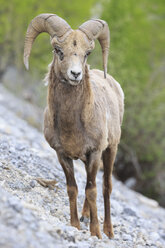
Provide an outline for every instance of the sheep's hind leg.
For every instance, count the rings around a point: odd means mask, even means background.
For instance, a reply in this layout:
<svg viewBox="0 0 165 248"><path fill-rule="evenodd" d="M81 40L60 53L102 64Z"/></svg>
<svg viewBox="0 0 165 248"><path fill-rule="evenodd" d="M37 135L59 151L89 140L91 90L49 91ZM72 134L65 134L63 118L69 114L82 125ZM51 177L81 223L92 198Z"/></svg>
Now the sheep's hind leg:
<svg viewBox="0 0 165 248"><path fill-rule="evenodd" d="M90 214L90 209L89 204L86 196L85 199L83 206L82 215L80 219L81 223L82 222L88 223L89 222ZM89 157L85 163L85 167L86 171L87 174L87 169L89 165Z"/></svg>
<svg viewBox="0 0 165 248"><path fill-rule="evenodd" d="M103 183L103 187L104 205L104 224L103 228L104 232L109 238L113 238L114 237L113 228L111 221L110 206L110 195L112 191L112 177L111 179L112 174L113 166L116 155L117 147L115 146L116 147L108 148L103 152L103 164L104 168Z"/></svg>
<svg viewBox="0 0 165 248"><path fill-rule="evenodd" d="M69 197L70 207L70 212L71 220L70 218L71 225L79 229L80 229L80 223L78 218L77 207L77 198L78 190L74 175L73 161L69 158L65 157L64 155L58 154L59 161L64 171L66 178L67 188L67 192Z"/></svg>
<svg viewBox="0 0 165 248"><path fill-rule="evenodd" d="M82 222L88 223L89 221L90 213L90 209L89 204L87 198L85 198L84 205L83 206L82 215L80 219L81 223Z"/></svg>

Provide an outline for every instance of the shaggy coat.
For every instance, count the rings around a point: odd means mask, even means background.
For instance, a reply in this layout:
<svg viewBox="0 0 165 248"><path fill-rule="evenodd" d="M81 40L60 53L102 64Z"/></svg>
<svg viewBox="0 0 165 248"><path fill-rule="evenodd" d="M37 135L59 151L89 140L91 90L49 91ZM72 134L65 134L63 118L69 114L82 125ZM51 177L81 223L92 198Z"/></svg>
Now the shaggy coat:
<svg viewBox="0 0 165 248"><path fill-rule="evenodd" d="M45 32L49 33L51 37L51 41L54 51L54 57L47 76L48 84L48 93L47 106L45 111L44 126L44 134L47 141L50 145L57 153L58 158L66 177L67 190L69 198L70 206L71 225L80 229L80 221L84 221L85 218L90 218L90 233L101 239L101 235L97 213L97 207L96 200L97 196L96 183L96 175L99 167L103 164L104 173L103 178L104 216L104 220L103 231L109 238L113 238L113 227L111 222L110 207L110 194L112 190L112 181L111 177L117 149L121 134L121 127L124 110L124 95L120 85L116 82L114 78L106 73L107 69L108 56L110 36L108 26L106 22L98 19L85 22L76 30L72 30L68 23L61 18L54 14L41 14L33 19L29 25L26 35L24 53L24 62L27 70L29 66L28 60L32 45L35 39L41 32ZM80 159L84 162L87 176L85 192L85 199L82 211L82 216L79 221L77 209L77 198L78 190L74 174L73 159ZM98 39L102 48L104 72L97 70L90 70L87 64L87 57L94 48L94 39Z"/></svg>

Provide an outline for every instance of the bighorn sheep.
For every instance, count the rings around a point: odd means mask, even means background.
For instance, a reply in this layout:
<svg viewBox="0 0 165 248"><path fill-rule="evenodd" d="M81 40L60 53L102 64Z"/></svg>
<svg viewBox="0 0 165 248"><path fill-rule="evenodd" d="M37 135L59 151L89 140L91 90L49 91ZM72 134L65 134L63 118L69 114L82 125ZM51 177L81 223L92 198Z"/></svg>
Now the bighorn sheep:
<svg viewBox="0 0 165 248"><path fill-rule="evenodd" d="M96 175L98 169L103 160L104 175L103 176L103 185L104 207L105 210L103 231L109 238L113 238L113 227L111 223L110 208L110 195L112 188L112 183L111 178L113 166L121 133L121 125L123 117L124 107L124 95L120 86L113 77L107 74L107 64L110 38L108 24L104 21L99 19L87 21L76 30L72 30L66 21L54 14L41 14L32 20L27 30L24 51L24 64L28 70L28 60L33 42L38 35L43 32L47 32L51 37L51 43L54 49L54 57L49 70L48 77L48 105L45 111L44 122L44 134L46 139L49 144L57 153L58 158L66 177L67 188L70 204L71 225L80 229L80 221L84 221L84 217L90 217L90 230L91 234L101 238L101 234L97 214L96 198L97 194L96 189ZM77 158L84 162L87 175L87 180L85 192L86 196L83 207L82 216L79 221L77 210L77 198L78 190L74 175L73 162ZM99 40L102 49L103 57L104 73L99 70L90 70L87 64L87 57L94 48L94 42L95 38Z"/></svg>

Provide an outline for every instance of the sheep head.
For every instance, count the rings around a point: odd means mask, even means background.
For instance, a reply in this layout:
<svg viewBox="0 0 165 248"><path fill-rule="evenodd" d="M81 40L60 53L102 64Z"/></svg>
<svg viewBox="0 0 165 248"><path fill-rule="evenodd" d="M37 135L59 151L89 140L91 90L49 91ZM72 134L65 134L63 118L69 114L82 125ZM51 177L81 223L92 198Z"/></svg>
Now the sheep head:
<svg viewBox="0 0 165 248"><path fill-rule="evenodd" d="M51 41L51 43L54 49L54 67L55 73L58 78L65 83L69 83L71 85L75 86L81 83L83 78L85 74L85 67L87 59L88 56L93 49L94 47L94 41L89 41L85 34L79 30L73 30L71 31L63 42L60 42L55 36Z"/></svg>
<svg viewBox="0 0 165 248"><path fill-rule="evenodd" d="M94 40L97 39L99 40L102 50L104 71L104 77L106 78L107 65L109 46L109 30L108 26L106 22L102 20L90 20L81 25L78 30L72 30L68 23L61 18L54 14L41 14L33 19L29 25L26 35L25 39L24 54L24 63L27 69L29 68L29 62L28 62L33 42L38 35L43 32L47 32L51 37L51 43L54 49L54 67L57 75L63 81L72 85L77 85L81 83L84 75L87 58L90 53L94 47Z"/></svg>

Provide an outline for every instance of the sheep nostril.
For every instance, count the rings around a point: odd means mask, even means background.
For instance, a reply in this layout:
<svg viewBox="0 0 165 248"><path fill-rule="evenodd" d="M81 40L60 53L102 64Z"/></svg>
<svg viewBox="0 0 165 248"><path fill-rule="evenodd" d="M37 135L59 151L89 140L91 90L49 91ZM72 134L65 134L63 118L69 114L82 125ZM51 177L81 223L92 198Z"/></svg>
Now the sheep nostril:
<svg viewBox="0 0 165 248"><path fill-rule="evenodd" d="M80 76L81 72L75 72L71 70L71 73L75 78L76 79Z"/></svg>

